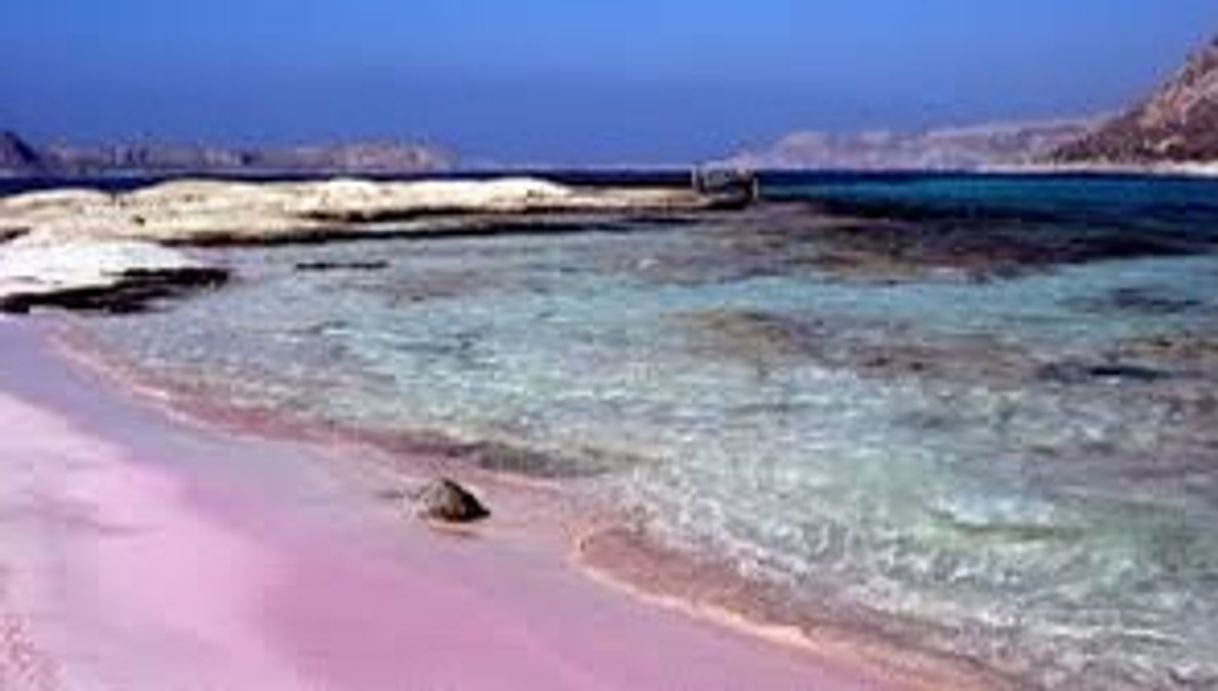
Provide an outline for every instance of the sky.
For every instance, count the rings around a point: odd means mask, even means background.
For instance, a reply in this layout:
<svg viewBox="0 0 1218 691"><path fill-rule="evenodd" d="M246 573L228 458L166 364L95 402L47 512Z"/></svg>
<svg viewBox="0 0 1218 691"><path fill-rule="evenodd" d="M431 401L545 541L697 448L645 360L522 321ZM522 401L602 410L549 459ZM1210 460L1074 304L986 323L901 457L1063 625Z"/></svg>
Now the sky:
<svg viewBox="0 0 1218 691"><path fill-rule="evenodd" d="M13 129L36 141L168 140L240 145L377 138L425 139L450 147L468 161L515 163L673 163L711 158L799 130L908 129L1001 120L1081 115L1112 110L1139 96L1176 67L1188 51L1218 31L1218 0L254 0L1 0L0 13L0 129Z"/></svg>

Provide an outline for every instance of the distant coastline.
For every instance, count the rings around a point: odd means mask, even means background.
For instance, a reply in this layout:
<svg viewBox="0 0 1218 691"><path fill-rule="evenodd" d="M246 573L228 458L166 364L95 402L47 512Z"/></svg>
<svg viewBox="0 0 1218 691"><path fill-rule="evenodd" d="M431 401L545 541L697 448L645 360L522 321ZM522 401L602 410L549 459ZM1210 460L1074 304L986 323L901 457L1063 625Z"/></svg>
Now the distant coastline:
<svg viewBox="0 0 1218 691"><path fill-rule="evenodd" d="M321 143L279 147L232 147L160 142L97 144L82 145L57 143L43 145L32 143L16 133L0 131L0 176L128 176L212 174L251 177L298 175L389 175L434 173L455 169L458 159L454 153L434 144L392 140Z"/></svg>

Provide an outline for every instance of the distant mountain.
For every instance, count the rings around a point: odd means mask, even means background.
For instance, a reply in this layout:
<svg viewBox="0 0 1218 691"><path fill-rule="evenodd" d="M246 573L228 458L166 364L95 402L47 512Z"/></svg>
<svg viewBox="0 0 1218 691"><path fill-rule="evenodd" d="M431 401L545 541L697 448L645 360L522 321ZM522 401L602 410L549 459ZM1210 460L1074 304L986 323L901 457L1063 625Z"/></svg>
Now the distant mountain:
<svg viewBox="0 0 1218 691"><path fill-rule="evenodd" d="M14 133L0 130L0 171L28 171L36 169L39 164L39 155L34 149Z"/></svg>
<svg viewBox="0 0 1218 691"><path fill-rule="evenodd" d="M456 163L455 157L448 152L432 146L386 142L363 142L335 145L318 145L276 149L265 149L249 153L249 161L252 166L278 170L304 170L327 169L338 171L370 173L384 173L445 170L454 167Z"/></svg>
<svg viewBox="0 0 1218 691"><path fill-rule="evenodd" d="M143 173L322 174L402 174L447 170L455 166L455 157L440 148L423 144L387 141L271 148L231 148L159 143L89 145L52 144L41 148L27 144L10 132L0 135L0 170L11 173L36 172L47 174L75 175L117 173Z"/></svg>
<svg viewBox="0 0 1218 691"><path fill-rule="evenodd" d="M933 129L916 132L876 131L853 133L801 132L788 135L768 147L739 154L729 159L728 164L767 169L834 169L857 170L899 169L920 170L964 170L1021 165L1035 162L1067 143L1087 134L1095 125L1095 121L1079 119L981 125L977 126Z"/></svg>
<svg viewBox="0 0 1218 691"><path fill-rule="evenodd" d="M1147 99L1105 124L1093 133L1058 149L1052 157L1058 163L1090 163L1128 165L1167 163L1208 163L1218 161L1218 37L1188 58L1186 65Z"/></svg>

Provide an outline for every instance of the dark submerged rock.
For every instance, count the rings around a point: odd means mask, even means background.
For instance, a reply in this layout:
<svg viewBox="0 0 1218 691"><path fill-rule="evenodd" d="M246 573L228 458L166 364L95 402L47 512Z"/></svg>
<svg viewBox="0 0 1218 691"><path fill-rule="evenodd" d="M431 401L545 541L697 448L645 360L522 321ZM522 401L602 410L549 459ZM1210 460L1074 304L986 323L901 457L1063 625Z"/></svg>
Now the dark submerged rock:
<svg viewBox="0 0 1218 691"><path fill-rule="evenodd" d="M1128 313L1153 316L1178 314L1204 308L1206 303L1192 297L1174 294L1169 290L1154 286L1134 286L1118 288L1099 298L1070 301L1068 306L1087 312L1106 313Z"/></svg>
<svg viewBox="0 0 1218 691"><path fill-rule="evenodd" d="M348 271L374 271L386 269L390 266L389 262L384 260L364 261L324 261L302 262L295 264L296 271L309 272Z"/></svg>
<svg viewBox="0 0 1218 691"><path fill-rule="evenodd" d="M596 449L586 448L568 453L555 453L491 441L484 441L458 447L455 451L461 459L483 469L534 478L551 479L566 479L592 477L638 464L643 459L622 454L610 454Z"/></svg>
<svg viewBox="0 0 1218 691"><path fill-rule="evenodd" d="M440 478L426 485L415 498L416 514L425 519L447 523L471 523L490 518L490 512L477 497L453 480L446 478Z"/></svg>
<svg viewBox="0 0 1218 691"><path fill-rule="evenodd" d="M1172 335L1159 335L1127 340L1120 345L1118 352L1121 357L1151 362L1159 366L1203 372L1213 372L1218 369L1218 337L1205 331L1191 331Z"/></svg>
<svg viewBox="0 0 1218 691"><path fill-rule="evenodd" d="M674 324L687 333L690 351L702 357L739 362L753 367L759 377L767 377L781 370L785 364L804 362L834 371L848 370L861 377L890 379L898 377L968 381L983 377L992 382L1014 383L1022 380L1032 372L1034 367L1027 352L1021 348L984 335L950 337L921 332L913 325L898 322L783 314L749 310L713 309L676 315Z"/></svg>
<svg viewBox="0 0 1218 691"><path fill-rule="evenodd" d="M1094 364L1071 362L1047 364L1039 369L1038 374L1040 379L1060 384L1073 385L1085 384L1094 381L1124 381L1138 383L1153 383L1172 377L1170 373L1159 369L1135 364L1115 363Z"/></svg>

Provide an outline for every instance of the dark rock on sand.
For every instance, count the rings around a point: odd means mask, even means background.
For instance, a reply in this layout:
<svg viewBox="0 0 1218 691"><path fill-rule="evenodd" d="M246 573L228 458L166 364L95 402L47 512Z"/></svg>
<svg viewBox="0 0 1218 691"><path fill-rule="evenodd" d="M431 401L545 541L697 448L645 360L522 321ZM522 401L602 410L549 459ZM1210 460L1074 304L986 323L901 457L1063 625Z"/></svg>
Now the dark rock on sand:
<svg viewBox="0 0 1218 691"><path fill-rule="evenodd" d="M447 523L471 523L490 517L490 511L470 492L454 481L446 478L441 478L425 486L414 499L418 516L427 519Z"/></svg>

